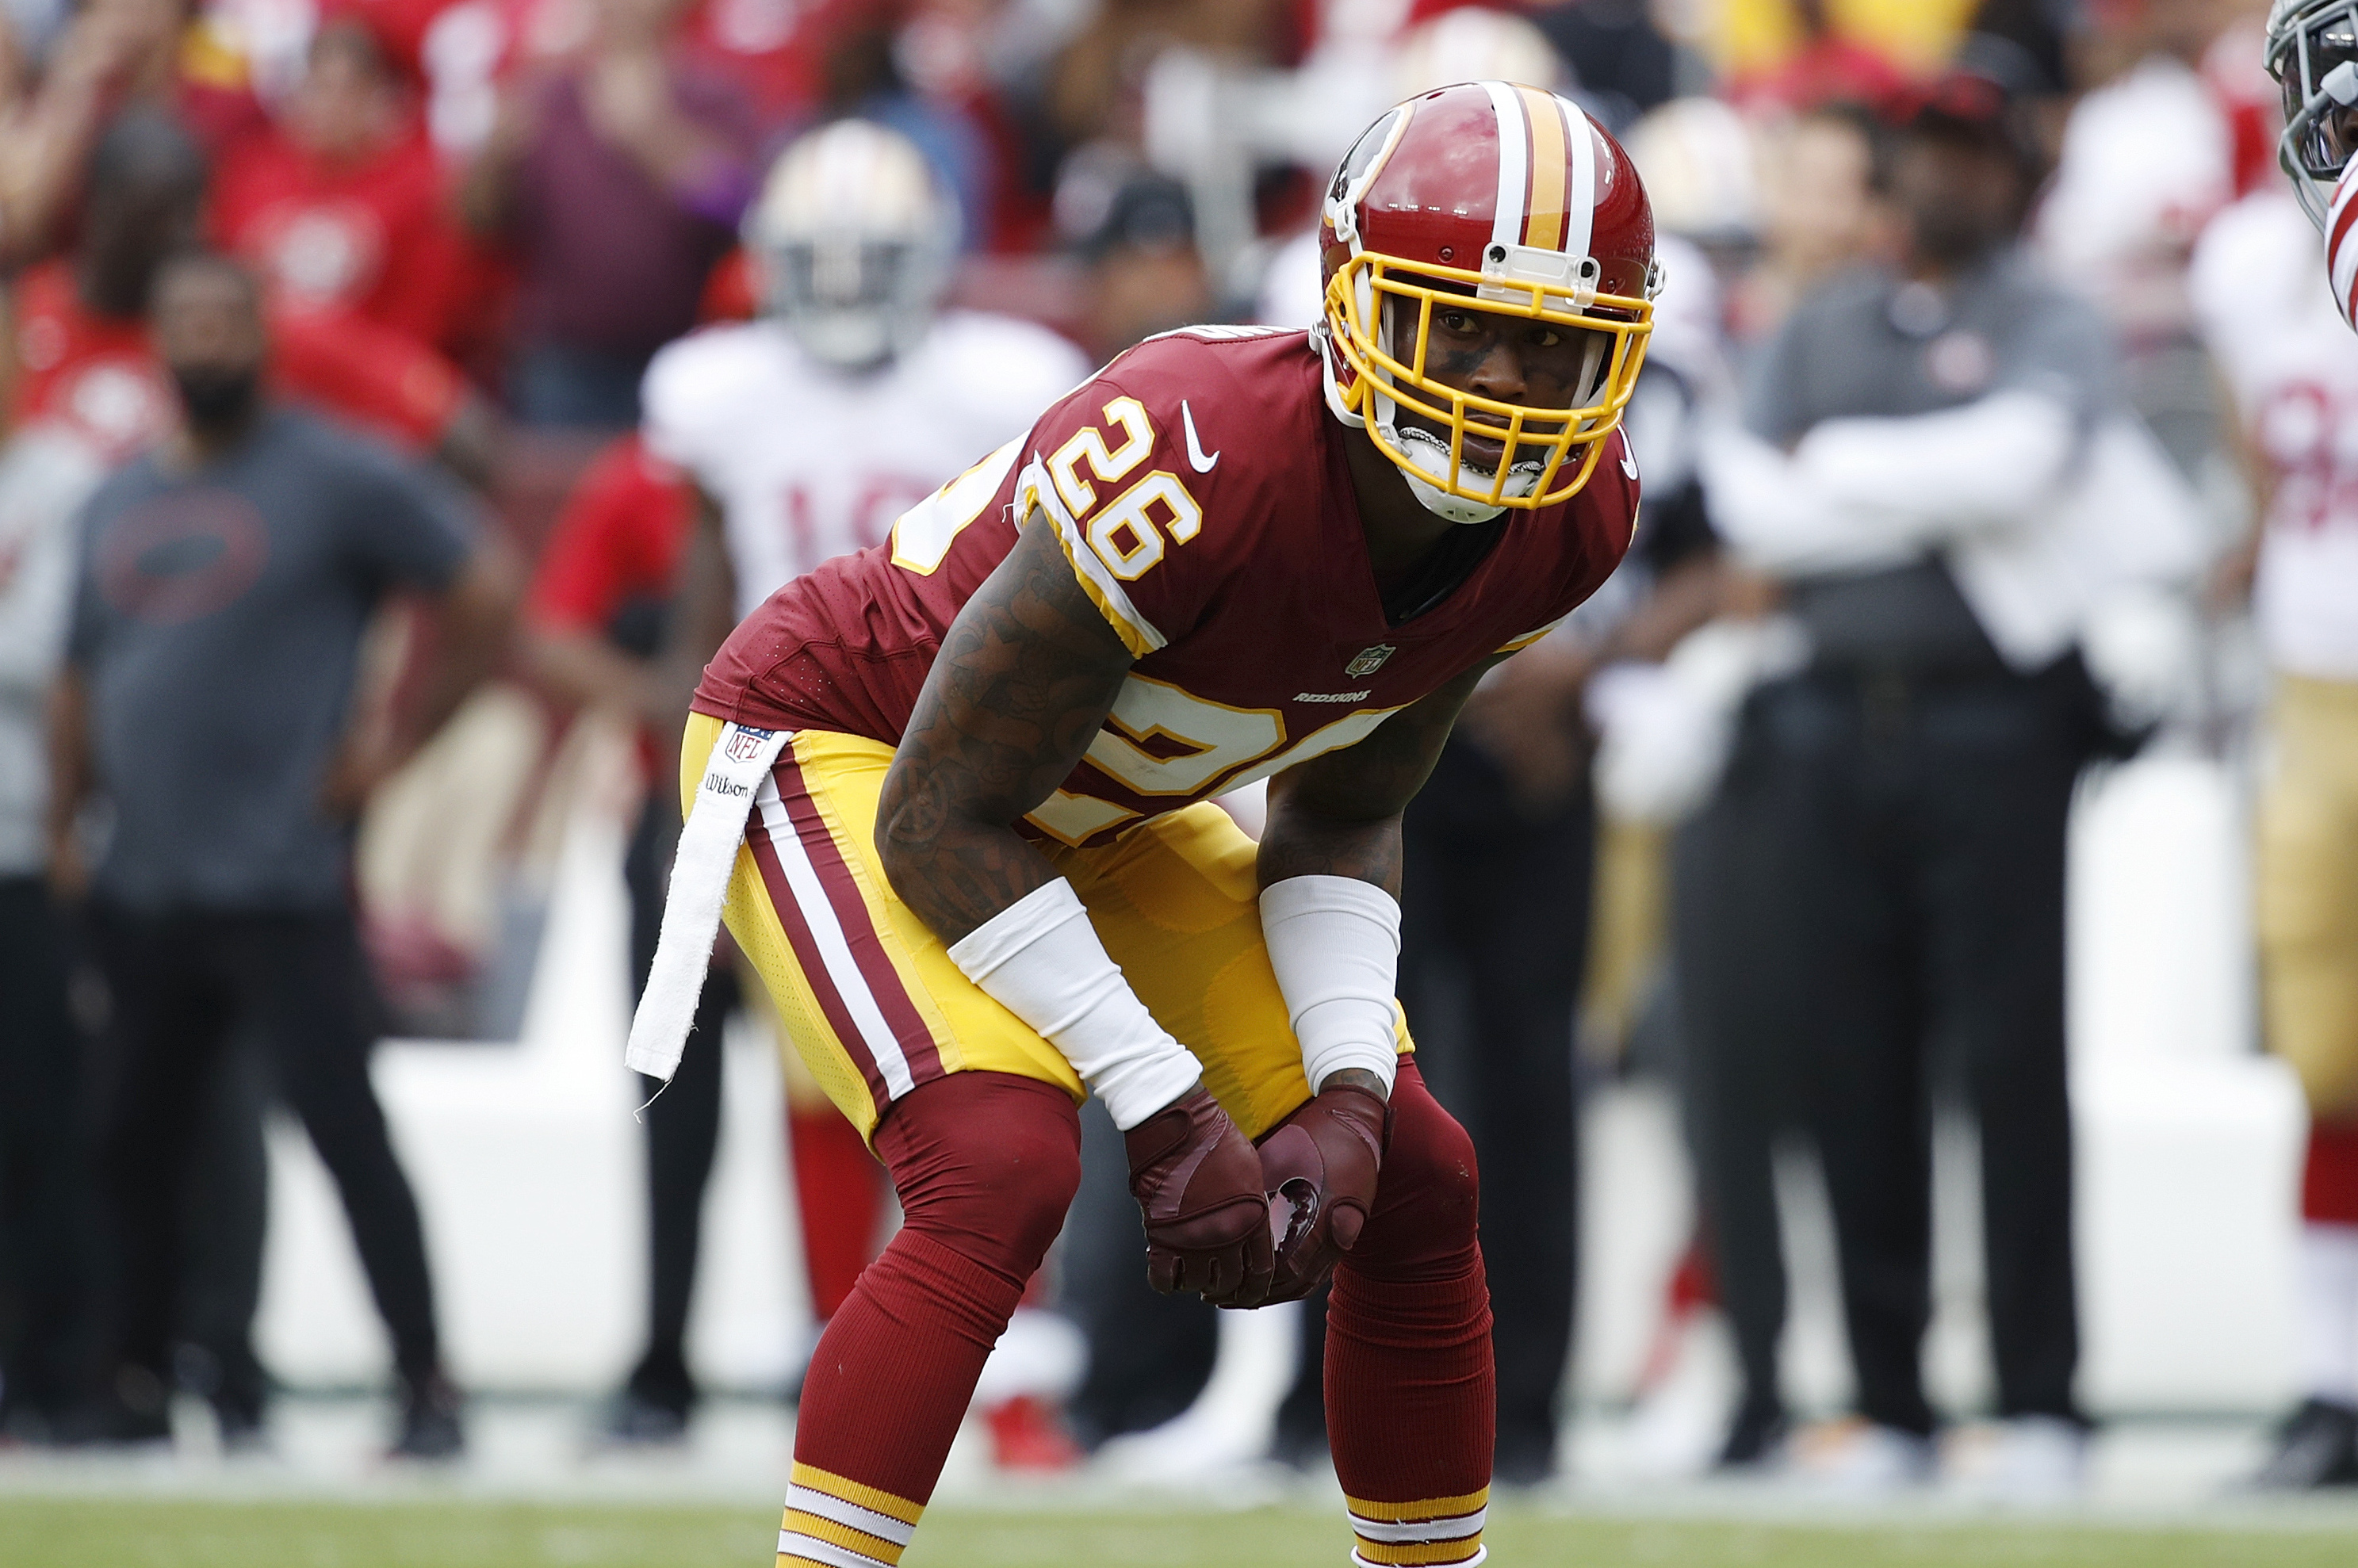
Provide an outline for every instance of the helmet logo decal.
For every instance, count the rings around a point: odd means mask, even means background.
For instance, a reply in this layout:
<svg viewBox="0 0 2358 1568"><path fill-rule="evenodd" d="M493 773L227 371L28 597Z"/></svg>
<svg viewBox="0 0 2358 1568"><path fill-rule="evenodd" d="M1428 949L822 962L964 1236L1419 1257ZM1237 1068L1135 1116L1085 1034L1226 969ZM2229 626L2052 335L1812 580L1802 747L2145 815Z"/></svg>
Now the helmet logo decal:
<svg viewBox="0 0 2358 1568"><path fill-rule="evenodd" d="M1362 135L1338 168L1327 196L1325 215L1339 240L1357 248L1357 233L1355 212L1368 185L1377 178L1405 129L1415 107L1412 102L1391 108Z"/></svg>
<svg viewBox="0 0 2358 1568"><path fill-rule="evenodd" d="M1381 154L1388 150L1398 123L1406 117L1407 109L1396 106L1374 123L1354 145L1338 168L1327 198L1331 201L1342 202L1350 197L1352 187L1376 169Z"/></svg>

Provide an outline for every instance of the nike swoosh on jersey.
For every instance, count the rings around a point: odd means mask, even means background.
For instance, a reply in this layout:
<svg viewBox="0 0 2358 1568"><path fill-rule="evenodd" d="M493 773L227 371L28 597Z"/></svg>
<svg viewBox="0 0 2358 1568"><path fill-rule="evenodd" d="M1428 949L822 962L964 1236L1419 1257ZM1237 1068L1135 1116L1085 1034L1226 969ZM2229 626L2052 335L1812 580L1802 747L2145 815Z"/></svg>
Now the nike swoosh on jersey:
<svg viewBox="0 0 2358 1568"><path fill-rule="evenodd" d="M1186 400L1183 399L1182 407L1184 431L1189 461L1195 472L1209 473L1217 466L1221 455L1217 450L1206 456L1202 448L1192 417L1192 411Z"/></svg>
<svg viewBox="0 0 2358 1568"><path fill-rule="evenodd" d="M1626 445L1619 460L1622 470L1632 482L1639 481L1639 472L1632 453L1628 449Z"/></svg>

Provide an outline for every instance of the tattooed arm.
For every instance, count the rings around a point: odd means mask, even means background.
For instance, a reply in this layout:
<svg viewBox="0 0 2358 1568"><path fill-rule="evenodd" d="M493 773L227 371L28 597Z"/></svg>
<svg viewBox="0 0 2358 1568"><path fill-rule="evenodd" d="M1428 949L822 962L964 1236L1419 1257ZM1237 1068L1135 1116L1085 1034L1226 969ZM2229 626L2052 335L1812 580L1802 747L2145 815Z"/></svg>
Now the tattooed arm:
<svg viewBox="0 0 2358 1568"><path fill-rule="evenodd" d="M1401 890L1401 813L1430 774L1459 711L1493 660L1469 670L1390 718L1358 744L1318 757L1271 779L1268 818L1257 860L1261 887L1303 874L1345 876L1373 883L1398 898Z"/></svg>
<svg viewBox="0 0 2358 1568"><path fill-rule="evenodd" d="M1050 524L1034 513L1015 547L968 600L946 633L883 785L878 822L878 845L886 872L899 896L946 942L953 944L1056 875L1046 860L1013 826L1068 776L1109 713L1132 661L1125 645L1086 596Z"/></svg>

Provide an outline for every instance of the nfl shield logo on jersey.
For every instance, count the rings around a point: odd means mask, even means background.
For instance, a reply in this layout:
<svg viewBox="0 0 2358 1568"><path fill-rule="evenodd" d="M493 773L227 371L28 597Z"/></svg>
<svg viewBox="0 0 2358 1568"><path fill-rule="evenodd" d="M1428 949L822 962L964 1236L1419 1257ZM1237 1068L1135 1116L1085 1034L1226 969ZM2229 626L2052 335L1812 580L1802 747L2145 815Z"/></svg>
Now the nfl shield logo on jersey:
<svg viewBox="0 0 2358 1568"><path fill-rule="evenodd" d="M733 731L724 751L729 761L741 762L751 760L758 754L762 745L774 731L740 727Z"/></svg>
<svg viewBox="0 0 2358 1568"><path fill-rule="evenodd" d="M1390 644L1379 643L1364 649L1347 662L1345 667L1345 675L1355 677L1368 676L1378 671L1396 651L1396 646Z"/></svg>

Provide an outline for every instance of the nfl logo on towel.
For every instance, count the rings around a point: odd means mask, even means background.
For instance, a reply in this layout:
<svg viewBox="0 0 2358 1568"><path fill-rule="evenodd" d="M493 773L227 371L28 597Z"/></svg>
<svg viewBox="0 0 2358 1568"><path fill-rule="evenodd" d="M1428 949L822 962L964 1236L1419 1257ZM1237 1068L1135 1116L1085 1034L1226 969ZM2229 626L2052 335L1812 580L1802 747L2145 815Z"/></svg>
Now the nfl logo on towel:
<svg viewBox="0 0 2358 1568"><path fill-rule="evenodd" d="M734 730L727 743L725 753L729 761L741 762L752 760L759 752L762 745L774 731L740 727Z"/></svg>
<svg viewBox="0 0 2358 1568"><path fill-rule="evenodd" d="M1357 677L1374 674L1396 651L1395 645L1379 643L1364 649L1347 663L1345 672L1347 676Z"/></svg>

